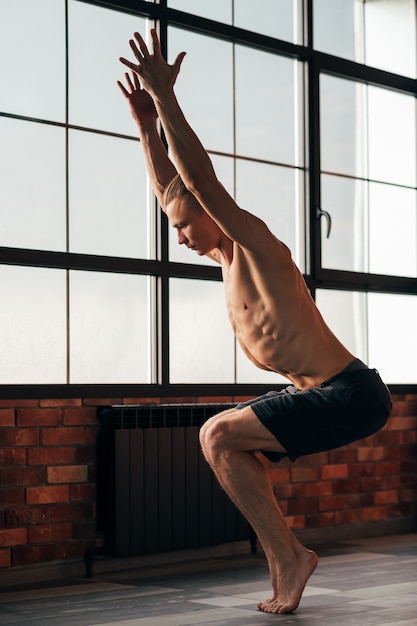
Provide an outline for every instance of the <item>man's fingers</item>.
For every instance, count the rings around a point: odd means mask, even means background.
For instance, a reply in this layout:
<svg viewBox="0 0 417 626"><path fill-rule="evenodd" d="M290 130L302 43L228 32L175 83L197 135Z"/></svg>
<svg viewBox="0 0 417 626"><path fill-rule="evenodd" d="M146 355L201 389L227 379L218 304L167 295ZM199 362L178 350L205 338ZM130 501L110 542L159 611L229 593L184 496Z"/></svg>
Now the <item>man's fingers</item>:
<svg viewBox="0 0 417 626"><path fill-rule="evenodd" d="M132 72L132 76L134 81L135 87L136 89L140 89L140 82L138 76L135 72Z"/></svg>
<svg viewBox="0 0 417 626"><path fill-rule="evenodd" d="M173 67L175 68L176 72L177 75L180 70L180 68L183 60L186 54L186 52L182 52L178 54L173 64Z"/></svg>
<svg viewBox="0 0 417 626"><path fill-rule="evenodd" d="M147 46L140 33L136 32L135 31L134 36L137 41L139 45L140 50L144 58L150 57L149 56L149 52Z"/></svg>
<svg viewBox="0 0 417 626"><path fill-rule="evenodd" d="M129 93L124 86L120 81L117 81L117 84L125 97L127 98L131 95Z"/></svg>
<svg viewBox="0 0 417 626"><path fill-rule="evenodd" d="M155 29L151 29L150 33L151 35L153 50L155 56L162 56L162 54L159 39L157 33Z"/></svg>
<svg viewBox="0 0 417 626"><path fill-rule="evenodd" d="M122 57L120 57L119 60L120 62L128 67L134 72L138 72L140 70L140 66L139 64L135 64L132 62Z"/></svg>
<svg viewBox="0 0 417 626"><path fill-rule="evenodd" d="M134 86L131 79L130 74L126 72L125 75L126 81L132 93L134 90Z"/></svg>

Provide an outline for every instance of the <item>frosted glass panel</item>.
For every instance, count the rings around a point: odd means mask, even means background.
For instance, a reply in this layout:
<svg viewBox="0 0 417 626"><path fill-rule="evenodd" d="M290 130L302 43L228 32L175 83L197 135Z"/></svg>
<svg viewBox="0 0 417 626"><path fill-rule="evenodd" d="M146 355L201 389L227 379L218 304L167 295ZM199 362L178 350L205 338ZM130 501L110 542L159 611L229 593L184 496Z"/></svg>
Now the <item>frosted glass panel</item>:
<svg viewBox="0 0 417 626"><path fill-rule="evenodd" d="M320 132L321 138L321 170L346 174L354 176L366 177L366 145L365 106L366 86L354 82L321 74L320 79Z"/></svg>
<svg viewBox="0 0 417 626"><path fill-rule="evenodd" d="M272 386L280 384L291 384L288 379L276 373L263 370L254 365L243 352L237 341L237 384L268 384Z"/></svg>
<svg viewBox="0 0 417 626"><path fill-rule="evenodd" d="M0 384L66 384L66 272L61 270L0 265L0 281L2 296L0 302L0 354Z"/></svg>
<svg viewBox="0 0 417 626"><path fill-rule="evenodd" d="M148 210L148 191L145 166L140 144L137 142L80 131L70 131L69 168L70 242L70 251L74 252L115 256L149 258L150 238L150 213L155 214Z"/></svg>
<svg viewBox="0 0 417 626"><path fill-rule="evenodd" d="M128 42L136 30L145 36L151 28L145 19L102 8L74 0L69 0L69 40L68 44L69 54L69 120L71 124L85 126L124 134L137 135L136 127L129 113L127 104L115 81L122 79L127 68L118 61L119 57L134 58Z"/></svg>
<svg viewBox="0 0 417 626"><path fill-rule="evenodd" d="M218 282L178 279L170 279L170 383L234 383L234 336L227 318L223 286Z"/></svg>
<svg viewBox="0 0 417 626"><path fill-rule="evenodd" d="M299 39L298 32L301 32L301 15L297 14L299 4L299 0L256 0L256 10L252 2L245 0L234 0L234 25L238 27L283 40L299 43Z"/></svg>
<svg viewBox="0 0 417 626"><path fill-rule="evenodd" d="M232 0L210 0L210 2L196 2L196 0L168 0L168 7L210 19L230 24L232 19Z"/></svg>
<svg viewBox="0 0 417 626"><path fill-rule="evenodd" d="M101 384L150 383L151 341L149 291L150 278L142 276L91 272L71 271L70 276L70 383Z"/></svg>
<svg viewBox="0 0 417 626"><path fill-rule="evenodd" d="M238 159L236 165L236 185L237 201L240 206L262 219L277 238L284 242L290 249L296 262L302 265L302 256L298 238L299 230L299 224L303 207L299 204L304 201L299 194L299 179L302 174L297 170Z"/></svg>
<svg viewBox="0 0 417 626"><path fill-rule="evenodd" d="M323 267L341 270L362 272L367 271L368 259L368 216L367 183L359 180L326 175L321 176L321 208L329 213L332 221L330 236L327 239L327 219L321 218L322 265Z"/></svg>
<svg viewBox="0 0 417 626"><path fill-rule="evenodd" d="M368 87L369 113L369 178L382 181L411 186L416 186L416 98L375 87Z"/></svg>
<svg viewBox="0 0 417 626"><path fill-rule="evenodd" d="M368 294L369 316L369 359L373 366L378 369L383 379L388 383L398 384L417 383L417 334L415 330L417 315L417 296L413 296L389 294Z"/></svg>
<svg viewBox="0 0 417 626"><path fill-rule="evenodd" d="M176 84L176 95L188 121L199 137L206 149L219 151L232 152L233 148L233 75L232 71L233 51L232 44L216 39L173 28L168 28L168 59L171 64L181 50L186 52Z"/></svg>
<svg viewBox="0 0 417 626"><path fill-rule="evenodd" d="M296 92L297 62L289 59L236 45L236 151L239 155L275 161L300 166L300 157L298 147L298 138L300 134L297 127L298 113L298 98Z"/></svg>
<svg viewBox="0 0 417 626"><path fill-rule="evenodd" d="M367 363L368 359L367 350L367 338L366 334L367 312L366 305L367 307L366 293L331 290L324 290L318 289L316 292L316 303L329 327L350 352Z"/></svg>
<svg viewBox="0 0 417 626"><path fill-rule="evenodd" d="M2 0L0 4L0 39L1 111L10 113L63 122L65 118L65 0L60 0Z"/></svg>
<svg viewBox="0 0 417 626"><path fill-rule="evenodd" d="M314 49L391 72L416 78L416 9L414 0L313 0L313 17Z"/></svg>
<svg viewBox="0 0 417 626"><path fill-rule="evenodd" d="M0 117L0 204L1 208L0 225L0 245L5 246L60 251L64 251L66 247L65 155L65 130L58 127Z"/></svg>

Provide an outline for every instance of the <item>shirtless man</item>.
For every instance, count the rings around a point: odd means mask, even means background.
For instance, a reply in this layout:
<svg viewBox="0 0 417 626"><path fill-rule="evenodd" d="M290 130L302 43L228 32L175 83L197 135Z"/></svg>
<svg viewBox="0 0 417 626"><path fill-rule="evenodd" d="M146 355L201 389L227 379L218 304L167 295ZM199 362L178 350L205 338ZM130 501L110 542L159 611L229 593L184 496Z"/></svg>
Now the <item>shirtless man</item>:
<svg viewBox="0 0 417 626"><path fill-rule="evenodd" d="M130 43L136 62L119 59L134 72L131 79L126 73L126 87L119 82L137 125L153 188L172 226L178 231L178 242L217 261L222 267L228 313L234 333L248 358L260 368L284 374L293 384L281 392L274 391L210 418L201 429L200 439L203 452L221 485L250 523L263 547L268 563L272 586L272 597L258 604L258 608L269 613L289 613L297 608L307 581L317 566L318 556L300 544L288 527L274 495L266 467L256 453L260 451L271 461L288 456L292 461L300 456L338 447L374 433L386 423L391 407L389 392L376 372L354 357L329 330L309 293L302 275L293 262L289 249L273 235L261 220L239 207L217 179L209 157L181 111L173 89L185 53L180 53L171 66L163 59L156 31L151 30L152 53L138 32ZM157 131L157 115L161 122L179 174L167 155Z"/></svg>

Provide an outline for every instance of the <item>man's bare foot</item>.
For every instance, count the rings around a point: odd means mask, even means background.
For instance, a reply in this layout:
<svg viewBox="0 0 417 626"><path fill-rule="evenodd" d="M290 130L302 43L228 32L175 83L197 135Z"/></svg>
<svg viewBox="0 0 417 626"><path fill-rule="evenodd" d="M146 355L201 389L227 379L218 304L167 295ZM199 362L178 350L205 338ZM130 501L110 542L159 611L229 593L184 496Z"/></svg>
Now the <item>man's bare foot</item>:
<svg viewBox="0 0 417 626"><path fill-rule="evenodd" d="M274 595L272 598L258 604L258 609L268 613L289 613L295 610L299 605L303 591L309 578L317 566L318 562L318 558L316 554L309 550L303 550L297 557L293 564L289 566L282 573L277 567L277 573L275 576L271 571L271 579L278 581L276 588L273 589Z"/></svg>

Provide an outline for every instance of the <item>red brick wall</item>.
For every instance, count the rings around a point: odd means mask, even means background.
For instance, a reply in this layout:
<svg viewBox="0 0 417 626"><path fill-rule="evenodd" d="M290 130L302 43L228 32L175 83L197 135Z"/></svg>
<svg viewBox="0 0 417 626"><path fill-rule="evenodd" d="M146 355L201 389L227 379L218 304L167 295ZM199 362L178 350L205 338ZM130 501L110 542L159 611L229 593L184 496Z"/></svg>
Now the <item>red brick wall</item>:
<svg viewBox="0 0 417 626"><path fill-rule="evenodd" d="M0 401L0 568L68 559L81 559L86 549L96 545L94 472L95 468L95 439L98 429L96 410L98 404L110 404L112 400L42 400ZM394 396L393 416L386 427L374 436L338 450L302 458L295 463L285 461L271 467L270 474L279 502L291 528L296 530L328 528L349 524L384 520L417 519L417 395ZM157 401L199 401L225 402L243 399L221 398L164 398ZM125 399L126 403L151 402L151 398ZM112 402L122 403L121 398Z"/></svg>

